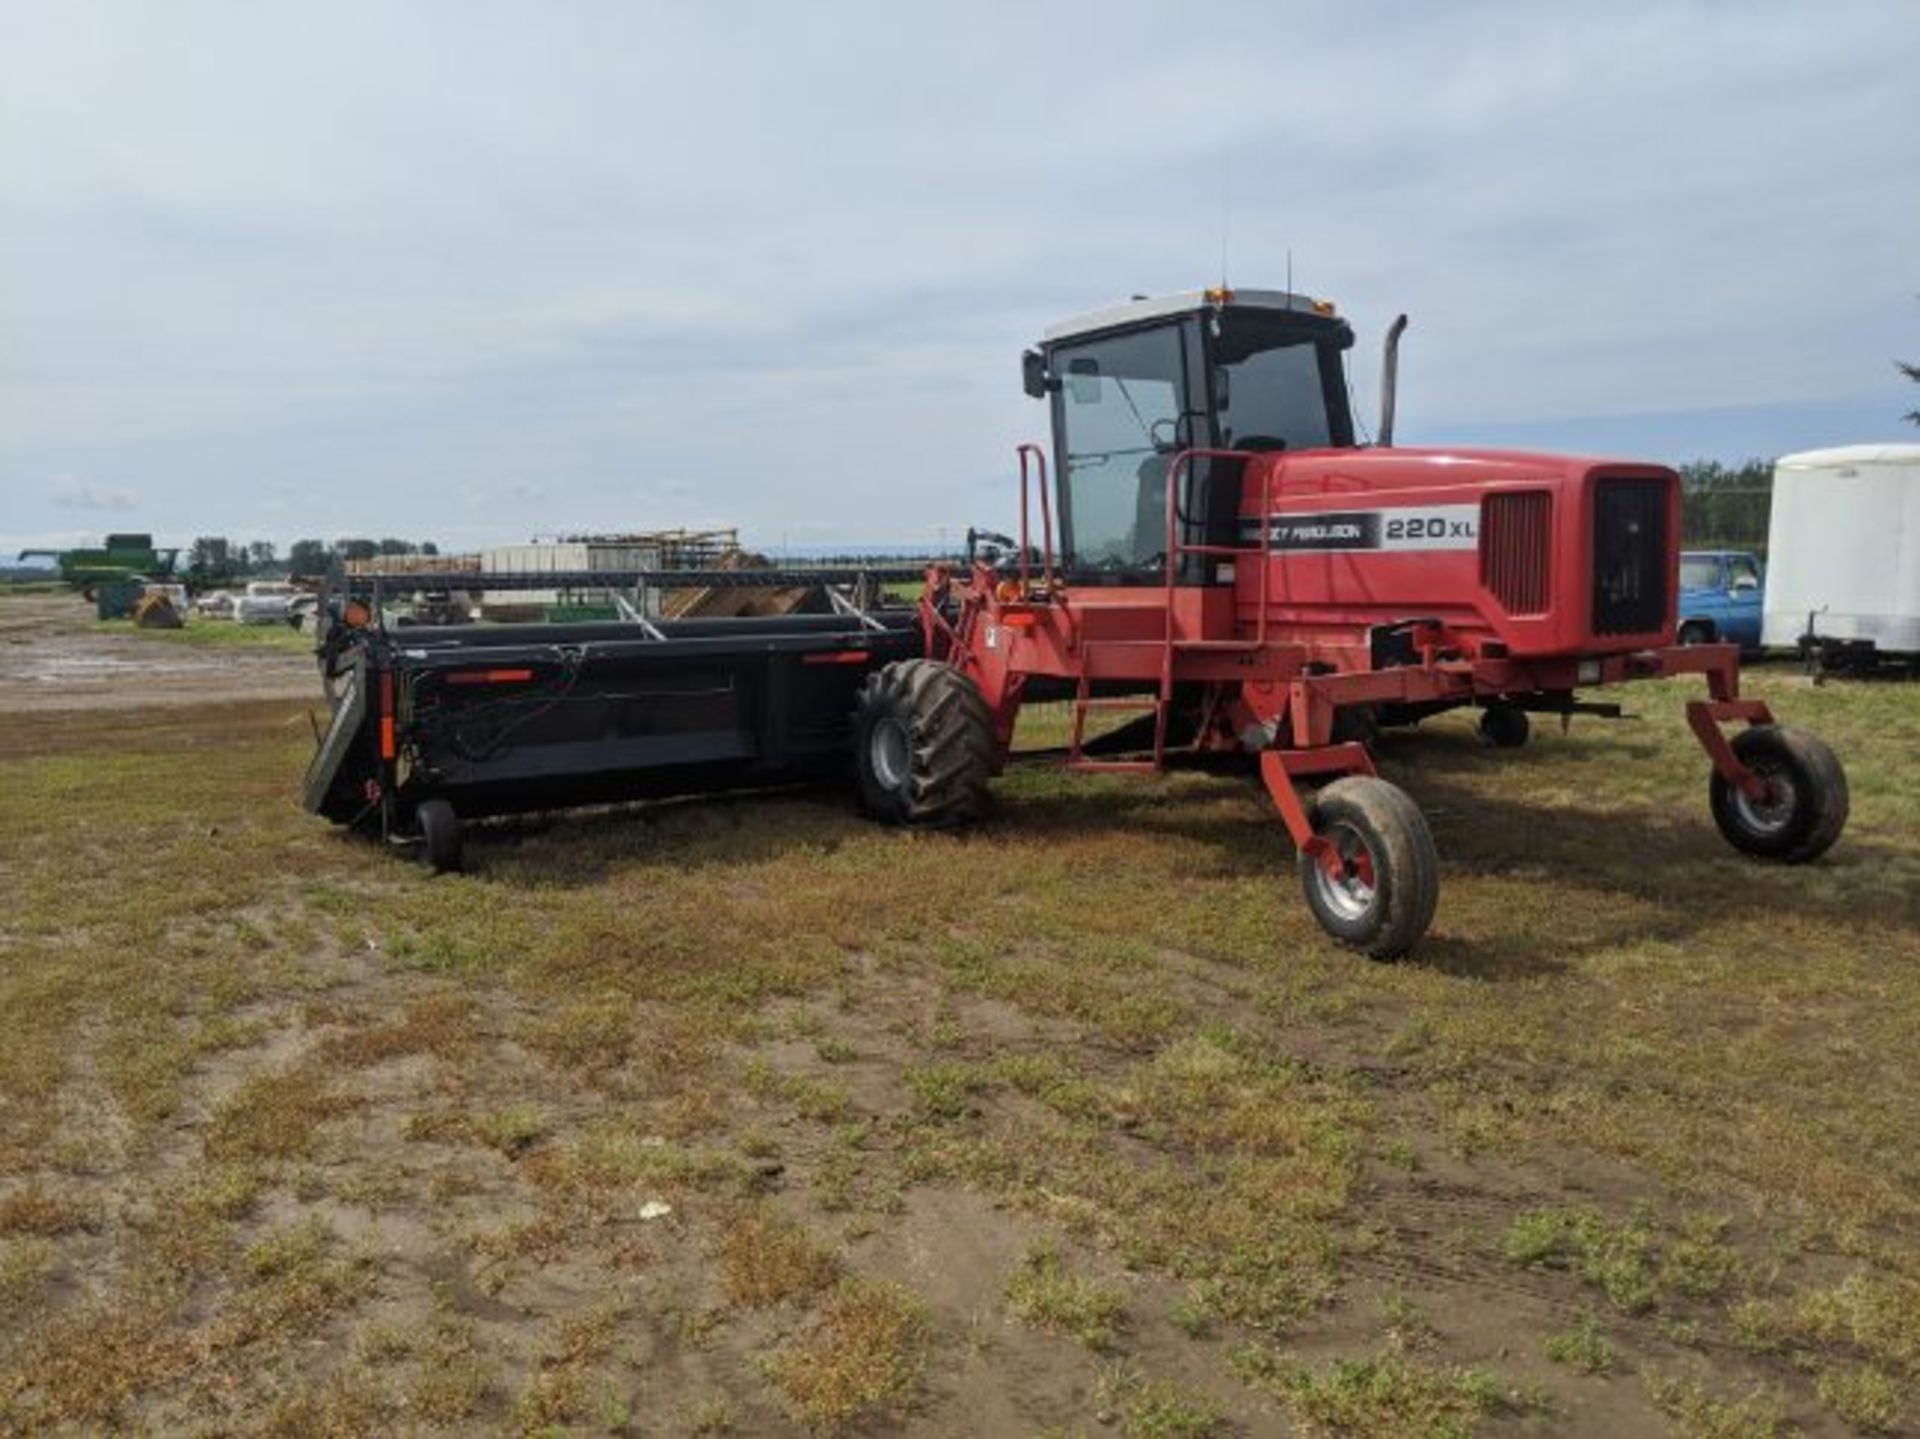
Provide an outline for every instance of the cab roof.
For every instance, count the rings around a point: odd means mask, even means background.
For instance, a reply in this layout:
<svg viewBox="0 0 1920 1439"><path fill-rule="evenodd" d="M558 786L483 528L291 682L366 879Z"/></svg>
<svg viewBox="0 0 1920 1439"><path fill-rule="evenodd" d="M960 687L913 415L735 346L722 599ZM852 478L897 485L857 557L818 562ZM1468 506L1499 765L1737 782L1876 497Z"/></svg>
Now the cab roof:
<svg viewBox="0 0 1920 1439"><path fill-rule="evenodd" d="M1920 444L1890 442L1859 444L1826 448L1780 456L1775 462L1777 469L1825 469L1845 466L1874 465L1912 466L1920 463Z"/></svg>
<svg viewBox="0 0 1920 1439"><path fill-rule="evenodd" d="M1326 301L1282 291L1234 288L1185 291L1158 297L1138 297L1128 302L1079 315L1048 327L1043 334L1043 343L1051 345L1066 340L1125 327L1152 320L1218 309L1292 312L1304 317L1331 318L1334 308Z"/></svg>

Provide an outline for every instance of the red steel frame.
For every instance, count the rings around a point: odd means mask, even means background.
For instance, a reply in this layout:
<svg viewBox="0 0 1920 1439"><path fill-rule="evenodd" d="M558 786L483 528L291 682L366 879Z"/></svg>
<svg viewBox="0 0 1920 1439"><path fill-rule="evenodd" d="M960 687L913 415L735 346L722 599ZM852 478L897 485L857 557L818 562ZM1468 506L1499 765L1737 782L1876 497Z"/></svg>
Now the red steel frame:
<svg viewBox="0 0 1920 1439"><path fill-rule="evenodd" d="M1275 466L1264 469L1259 543L1239 546L1184 543L1179 534L1179 480L1194 459L1255 460L1246 450L1189 449L1174 456L1168 468L1166 576L1162 585L1124 588L1068 586L1056 570L1046 454L1031 444L1020 446L1021 526L1017 579L1004 579L981 563L964 576L943 565L930 570L920 612L927 654L954 663L977 682L994 716L1000 763L1004 764L1029 676L1069 679L1077 684L1067 764L1081 769L1158 770L1165 766L1168 710L1177 684L1203 684L1211 691L1195 749L1258 751L1261 775L1297 846L1331 869L1340 862L1332 846L1315 834L1295 780L1375 773L1364 745L1333 740L1334 719L1342 707L1374 704L1467 705L1657 677L1701 674L1709 697L1687 703L1687 720L1718 773L1756 799L1765 799L1768 785L1737 758L1720 726L1729 722L1770 725L1774 719L1764 701L1739 697L1738 649L1733 645L1663 646L1595 656L1517 658L1453 634L1443 625L1419 621L1408 632L1418 663L1373 668L1364 632L1333 637L1270 619ZM1151 759L1096 762L1082 753L1085 716L1101 709L1151 710L1155 721ZM1237 619L1232 587L1179 585L1180 558L1187 555L1260 563L1259 601L1250 627ZM1037 477L1043 530L1039 585L1034 583L1027 491ZM1093 690L1102 681L1154 686L1152 696L1100 697Z"/></svg>

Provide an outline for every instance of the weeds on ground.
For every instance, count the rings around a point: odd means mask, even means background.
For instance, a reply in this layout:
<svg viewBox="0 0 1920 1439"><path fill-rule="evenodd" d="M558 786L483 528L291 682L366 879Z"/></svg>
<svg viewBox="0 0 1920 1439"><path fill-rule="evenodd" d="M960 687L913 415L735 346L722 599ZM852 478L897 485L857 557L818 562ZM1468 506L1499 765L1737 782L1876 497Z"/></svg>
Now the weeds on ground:
<svg viewBox="0 0 1920 1439"><path fill-rule="evenodd" d="M1602 1291L1616 1307L1631 1314L1652 1310L1664 1293L1702 1299L1723 1291L1735 1272L1738 1259L1720 1237L1722 1226L1711 1220L1692 1219L1677 1233L1662 1234L1644 1214L1616 1224L1590 1208L1548 1208L1528 1211L1515 1220L1504 1235L1504 1256L1514 1264L1568 1269Z"/></svg>
<svg viewBox="0 0 1920 1439"><path fill-rule="evenodd" d="M609 1376L595 1374L596 1367L611 1350L622 1311L617 1300L562 1319L555 1324L540 1349L535 1369L512 1405L515 1422L526 1432L544 1432L592 1418L603 1429L620 1429L627 1421L625 1400Z"/></svg>
<svg viewBox="0 0 1920 1439"><path fill-rule="evenodd" d="M924 1306L905 1291L891 1285L845 1280L825 1301L804 1333L770 1359L769 1370L791 1412L804 1422L833 1429L868 1415L897 1412L910 1404L918 1390L930 1337Z"/></svg>
<svg viewBox="0 0 1920 1439"><path fill-rule="evenodd" d="M1587 1310L1572 1329L1549 1336L1544 1345L1545 1356L1552 1362L1570 1367L1581 1373L1591 1375L1603 1374L1612 1369L1616 1358L1614 1346L1601 1330L1593 1313Z"/></svg>
<svg viewBox="0 0 1920 1439"><path fill-rule="evenodd" d="M1110 1350L1127 1323L1125 1303L1118 1291L1069 1271L1057 1245L1045 1240L1029 1248L1007 1284L1008 1307L1016 1318L1042 1329L1072 1336L1094 1351Z"/></svg>
<svg viewBox="0 0 1920 1439"><path fill-rule="evenodd" d="M1759 1388L1738 1399L1728 1399L1710 1392L1698 1379L1649 1374L1646 1383L1652 1401L1670 1419L1676 1439L1774 1439L1787 1431L1783 1408L1777 1395Z"/></svg>
<svg viewBox="0 0 1920 1439"><path fill-rule="evenodd" d="M757 1309L805 1298L830 1286L838 1275L838 1264L830 1254L815 1245L802 1226L777 1217L765 1204L740 1211L722 1221L716 1251L729 1301L740 1306Z"/></svg>
<svg viewBox="0 0 1920 1439"><path fill-rule="evenodd" d="M1439 1337L1437 1329L1426 1311L1398 1291L1392 1291L1382 1296L1381 1307L1387 1326L1387 1341L1396 1351L1403 1352L1425 1349L1433 1346Z"/></svg>
<svg viewBox="0 0 1920 1439"><path fill-rule="evenodd" d="M1235 1355L1235 1365L1244 1378L1276 1391L1310 1428L1377 1439L1463 1439L1474 1432L1477 1420L1498 1414L1520 1412L1537 1403L1484 1369L1431 1366L1391 1352L1375 1357L1336 1359L1318 1370L1291 1366L1268 1350L1246 1349Z"/></svg>
<svg viewBox="0 0 1920 1439"><path fill-rule="evenodd" d="M1889 1433L1895 1430L1902 1405L1902 1393L1899 1385L1886 1373L1872 1366L1825 1368L1816 1382L1816 1396L1842 1420L1860 1431L1871 1433Z"/></svg>
<svg viewBox="0 0 1920 1439"><path fill-rule="evenodd" d="M1114 1414L1126 1439L1211 1439L1228 1431L1225 1413L1215 1401L1166 1379L1150 1377L1132 1365L1117 1363L1103 1368L1095 1390L1095 1400L1103 1412Z"/></svg>

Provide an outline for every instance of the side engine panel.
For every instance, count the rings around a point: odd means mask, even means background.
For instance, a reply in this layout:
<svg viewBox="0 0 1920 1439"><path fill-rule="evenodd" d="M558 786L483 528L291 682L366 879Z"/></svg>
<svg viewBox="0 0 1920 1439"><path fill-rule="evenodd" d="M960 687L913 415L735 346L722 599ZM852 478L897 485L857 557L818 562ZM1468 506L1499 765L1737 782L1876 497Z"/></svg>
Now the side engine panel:
<svg viewBox="0 0 1920 1439"><path fill-rule="evenodd" d="M1407 619L1435 618L1457 631L1503 644L1515 656L1613 653L1669 643L1674 629L1680 523L1678 477L1662 467L1509 452L1396 450L1279 454L1249 466L1243 489L1242 541L1259 543L1264 495L1274 497L1265 517L1273 551L1267 593L1270 621L1318 629L1364 628ZM1262 597L1257 562L1236 572L1236 599L1242 623L1252 622Z"/></svg>

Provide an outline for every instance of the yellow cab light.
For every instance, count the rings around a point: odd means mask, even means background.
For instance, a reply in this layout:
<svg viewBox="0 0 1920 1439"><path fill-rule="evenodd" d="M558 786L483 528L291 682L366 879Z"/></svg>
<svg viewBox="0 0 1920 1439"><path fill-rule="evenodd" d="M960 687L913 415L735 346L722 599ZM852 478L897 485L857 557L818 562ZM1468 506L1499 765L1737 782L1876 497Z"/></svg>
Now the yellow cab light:
<svg viewBox="0 0 1920 1439"><path fill-rule="evenodd" d="M1204 292L1204 298L1206 302L1215 306L1222 306L1232 303L1235 297L1234 292L1225 286L1208 287Z"/></svg>
<svg viewBox="0 0 1920 1439"><path fill-rule="evenodd" d="M1336 314L1336 306L1332 300L1317 299L1312 302L1312 309L1316 314L1330 317Z"/></svg>

